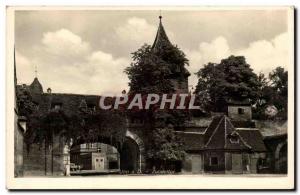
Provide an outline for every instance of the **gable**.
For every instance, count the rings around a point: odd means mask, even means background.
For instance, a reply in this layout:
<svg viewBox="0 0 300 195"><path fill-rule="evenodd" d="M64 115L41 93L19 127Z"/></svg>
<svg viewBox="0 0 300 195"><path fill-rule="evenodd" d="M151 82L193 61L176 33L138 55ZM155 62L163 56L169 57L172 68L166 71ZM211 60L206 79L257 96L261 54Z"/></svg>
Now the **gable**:
<svg viewBox="0 0 300 195"><path fill-rule="evenodd" d="M248 150L252 147L248 145L236 130L230 121L229 118L224 115L224 116L215 119L214 123L213 121L212 123L208 129L209 131L208 130L209 137L205 146L206 149L213 149L234 150Z"/></svg>

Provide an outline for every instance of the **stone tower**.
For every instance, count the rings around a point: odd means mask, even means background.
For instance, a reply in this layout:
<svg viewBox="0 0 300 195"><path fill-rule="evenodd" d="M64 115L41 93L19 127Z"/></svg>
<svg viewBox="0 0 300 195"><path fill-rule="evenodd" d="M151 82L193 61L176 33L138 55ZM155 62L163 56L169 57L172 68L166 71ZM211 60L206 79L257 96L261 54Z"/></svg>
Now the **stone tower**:
<svg viewBox="0 0 300 195"><path fill-rule="evenodd" d="M190 75L189 71L184 67L185 64L175 62L170 64L172 71L171 75L169 75L169 77L175 89L175 92L180 93L188 93L188 78ZM161 56L168 50L172 50L175 52L182 53L178 48L171 43L168 37L162 24L162 16L159 16L159 24L156 36L154 42L152 46L152 51L157 54Z"/></svg>

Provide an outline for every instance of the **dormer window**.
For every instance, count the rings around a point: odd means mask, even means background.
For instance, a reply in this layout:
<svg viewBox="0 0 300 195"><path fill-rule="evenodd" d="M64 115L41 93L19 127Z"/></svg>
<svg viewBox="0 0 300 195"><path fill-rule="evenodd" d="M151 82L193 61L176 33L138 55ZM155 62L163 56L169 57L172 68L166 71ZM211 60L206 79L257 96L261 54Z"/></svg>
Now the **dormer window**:
<svg viewBox="0 0 300 195"><path fill-rule="evenodd" d="M233 132L230 136L229 134L229 139L232 144L238 144L239 142L239 137L237 133L235 132Z"/></svg>
<svg viewBox="0 0 300 195"><path fill-rule="evenodd" d="M230 142L234 144L238 144L239 143L239 139L238 136L234 136L230 138Z"/></svg>
<svg viewBox="0 0 300 195"><path fill-rule="evenodd" d="M245 113L245 110L242 108L238 108L238 114L242 115L243 114Z"/></svg>

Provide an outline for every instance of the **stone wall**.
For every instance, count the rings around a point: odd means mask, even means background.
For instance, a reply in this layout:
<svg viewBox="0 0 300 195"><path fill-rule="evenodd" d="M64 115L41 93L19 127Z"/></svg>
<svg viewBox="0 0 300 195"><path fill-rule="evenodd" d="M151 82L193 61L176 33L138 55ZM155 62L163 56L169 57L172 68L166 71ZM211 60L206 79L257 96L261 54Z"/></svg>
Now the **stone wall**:
<svg viewBox="0 0 300 195"><path fill-rule="evenodd" d="M23 176L23 138L23 134L22 130L18 127L17 119L17 115L15 115L15 119L14 136L14 175L15 177L19 177Z"/></svg>
<svg viewBox="0 0 300 195"><path fill-rule="evenodd" d="M53 151L51 146L46 146L46 148L44 144L31 144L29 147L25 142L24 145L24 151L23 155L24 161L24 176L59 176L63 176L65 173L64 156L63 152L64 146L63 140L57 136L56 136L54 140L54 144Z"/></svg>

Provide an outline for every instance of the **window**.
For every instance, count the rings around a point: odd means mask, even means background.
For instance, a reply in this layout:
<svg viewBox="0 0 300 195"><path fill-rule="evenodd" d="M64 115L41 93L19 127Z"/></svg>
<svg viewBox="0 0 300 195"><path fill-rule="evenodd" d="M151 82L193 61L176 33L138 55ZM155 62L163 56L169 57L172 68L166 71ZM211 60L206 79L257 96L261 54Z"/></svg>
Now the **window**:
<svg viewBox="0 0 300 195"><path fill-rule="evenodd" d="M50 106L55 110L57 110L61 109L62 105L61 103L55 103Z"/></svg>
<svg viewBox="0 0 300 195"><path fill-rule="evenodd" d="M244 112L245 112L243 108L238 108L238 114L244 114Z"/></svg>
<svg viewBox="0 0 300 195"><path fill-rule="evenodd" d="M218 165L218 158L216 157L211 157L210 160L210 164L211 166L215 166Z"/></svg>
<svg viewBox="0 0 300 195"><path fill-rule="evenodd" d="M230 138L230 142L233 143L239 143L239 141L238 136L233 136L231 137Z"/></svg>

